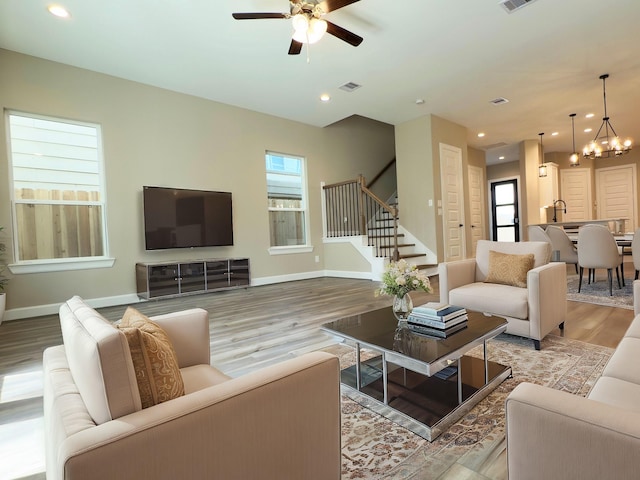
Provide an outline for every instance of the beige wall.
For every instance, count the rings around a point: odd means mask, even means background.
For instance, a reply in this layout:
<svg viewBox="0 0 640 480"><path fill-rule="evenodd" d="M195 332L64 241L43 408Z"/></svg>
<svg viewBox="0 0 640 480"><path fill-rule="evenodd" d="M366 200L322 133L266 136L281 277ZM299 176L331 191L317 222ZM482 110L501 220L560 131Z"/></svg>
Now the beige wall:
<svg viewBox="0 0 640 480"><path fill-rule="evenodd" d="M436 232L433 226L437 225L434 206L429 207L428 200L432 199L435 206L436 195L434 181L435 175L434 156L431 148L432 142L432 116L423 116L396 126L395 135L397 162L396 167L400 223L419 240L433 251L437 251L437 239Z"/></svg>
<svg viewBox="0 0 640 480"><path fill-rule="evenodd" d="M127 295L135 292L135 262L158 261L216 257L250 257L253 278L287 276L322 270L324 266L321 215L321 182L330 183L355 178L359 173L371 178L395 156L393 126L354 116L325 128L319 128L48 61L0 49L0 103L2 108L98 123L102 126L106 176L109 255L116 259L112 268L66 272L13 275L8 286L8 310L58 303L75 294L91 299ZM141 193L143 184L233 192L234 247L225 247L147 252L143 248ZM264 161L265 150L306 156L309 190L310 236L315 251L308 254L270 256ZM11 228L8 181L0 183L0 225ZM0 119L0 178L7 179L8 167L5 118Z"/></svg>
<svg viewBox="0 0 640 480"><path fill-rule="evenodd" d="M361 272L363 276L371 274L371 266L365 258L357 252L356 248L351 243L343 242L341 243L325 243L324 248L325 258L324 267L326 271L331 272L336 271L354 273Z"/></svg>
<svg viewBox="0 0 640 480"><path fill-rule="evenodd" d="M500 179L505 178L509 178L516 177L520 175L520 168L519 161L513 161L509 162L503 163L487 166L486 172L488 181Z"/></svg>
<svg viewBox="0 0 640 480"><path fill-rule="evenodd" d="M428 115L396 126L397 179L401 223L406 228L433 252L440 261L444 256L442 237L443 233L442 216L437 213L437 202L442 200L439 157L441 143L460 148L462 153L463 189L468 192L468 174L467 131L464 127L434 115ZM470 226L470 214L468 204L465 208L465 224ZM471 235L467 234L467 251L471 252ZM482 163L477 154L474 158L475 162ZM429 200L434 200L429 207Z"/></svg>

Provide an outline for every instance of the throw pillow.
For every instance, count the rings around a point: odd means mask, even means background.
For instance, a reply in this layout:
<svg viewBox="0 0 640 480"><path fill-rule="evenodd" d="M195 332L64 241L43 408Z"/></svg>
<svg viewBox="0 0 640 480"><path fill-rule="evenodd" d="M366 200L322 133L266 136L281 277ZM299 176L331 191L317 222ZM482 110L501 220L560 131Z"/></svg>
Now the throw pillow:
<svg viewBox="0 0 640 480"><path fill-rule="evenodd" d="M137 381L143 409L184 395L184 384L179 368L176 353L167 334L162 328L147 317L132 307L128 307L118 327L125 335L128 341Z"/></svg>
<svg viewBox="0 0 640 480"><path fill-rule="evenodd" d="M509 285L523 288L527 286L527 272L533 268L534 264L534 254L508 254L490 250L489 253L489 271L485 283L492 283Z"/></svg>

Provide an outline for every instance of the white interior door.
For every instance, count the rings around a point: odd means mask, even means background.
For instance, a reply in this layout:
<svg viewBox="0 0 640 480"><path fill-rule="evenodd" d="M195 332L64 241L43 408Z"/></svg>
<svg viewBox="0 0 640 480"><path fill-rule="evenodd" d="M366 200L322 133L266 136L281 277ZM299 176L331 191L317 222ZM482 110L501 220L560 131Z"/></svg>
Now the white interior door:
<svg viewBox="0 0 640 480"><path fill-rule="evenodd" d="M566 208L567 212L562 217L564 222L591 220L593 219L592 197L591 186L591 170L588 168L573 168L569 169L562 169L560 173L561 177L561 197L566 203Z"/></svg>
<svg viewBox="0 0 640 480"><path fill-rule="evenodd" d="M486 222L486 212L484 175L484 171L481 167L473 166L468 166L469 186L469 192L470 196L469 201L470 210L472 251L472 256L475 256L477 241L486 238L486 234L484 229Z"/></svg>
<svg viewBox="0 0 640 480"><path fill-rule="evenodd" d="M445 261L464 259L466 254L464 222L464 198L462 160L462 152L460 148L440 143L440 149L441 183L443 203L443 217L444 249Z"/></svg>
<svg viewBox="0 0 640 480"><path fill-rule="evenodd" d="M625 227L626 232L634 232L637 224L636 211L637 200L636 193L636 168L635 164L596 169L597 218L602 219L627 219Z"/></svg>

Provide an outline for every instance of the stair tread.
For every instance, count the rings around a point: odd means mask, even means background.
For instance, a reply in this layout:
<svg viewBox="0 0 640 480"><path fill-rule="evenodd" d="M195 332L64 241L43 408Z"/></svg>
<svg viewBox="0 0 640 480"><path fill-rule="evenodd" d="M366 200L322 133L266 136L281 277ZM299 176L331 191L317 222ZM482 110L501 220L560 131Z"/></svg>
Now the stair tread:
<svg viewBox="0 0 640 480"><path fill-rule="evenodd" d="M398 248L403 247L412 247L417 245L414 243L409 243L407 244L398 244ZM394 248L394 246L392 245L380 245L379 248Z"/></svg>

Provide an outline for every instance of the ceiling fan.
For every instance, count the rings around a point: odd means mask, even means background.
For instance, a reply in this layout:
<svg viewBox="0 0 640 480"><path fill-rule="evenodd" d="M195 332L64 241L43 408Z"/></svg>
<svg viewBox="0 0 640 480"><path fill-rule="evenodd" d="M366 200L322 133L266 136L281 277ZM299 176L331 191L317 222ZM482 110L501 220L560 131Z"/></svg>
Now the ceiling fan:
<svg viewBox="0 0 640 480"><path fill-rule="evenodd" d="M317 42L326 32L354 46L359 46L363 38L337 25L322 18L325 14L359 1L360 0L313 0L309 1L299 0L290 0L290 12L286 13L232 13L233 18L238 20L259 19L292 19L294 31L288 53L290 55L299 55L303 44L311 44Z"/></svg>

